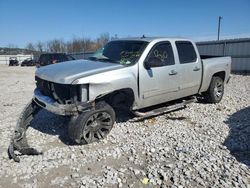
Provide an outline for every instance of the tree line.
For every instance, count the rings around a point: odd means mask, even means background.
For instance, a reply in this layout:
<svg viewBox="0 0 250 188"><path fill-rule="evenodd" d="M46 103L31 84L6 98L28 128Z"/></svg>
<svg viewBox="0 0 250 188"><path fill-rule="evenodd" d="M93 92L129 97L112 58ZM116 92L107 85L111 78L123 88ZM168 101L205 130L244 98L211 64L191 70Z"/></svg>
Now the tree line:
<svg viewBox="0 0 250 188"><path fill-rule="evenodd" d="M41 53L44 52L63 52L67 53L78 52L83 52L94 51L103 46L109 41L115 38L117 38L117 36L113 37L110 37L109 33L102 33L98 38L94 39L87 38L83 37L75 37L70 40L65 42L63 39L55 39L45 42L38 41L37 43L31 43L31 42L26 45L26 49L29 51L33 51Z"/></svg>

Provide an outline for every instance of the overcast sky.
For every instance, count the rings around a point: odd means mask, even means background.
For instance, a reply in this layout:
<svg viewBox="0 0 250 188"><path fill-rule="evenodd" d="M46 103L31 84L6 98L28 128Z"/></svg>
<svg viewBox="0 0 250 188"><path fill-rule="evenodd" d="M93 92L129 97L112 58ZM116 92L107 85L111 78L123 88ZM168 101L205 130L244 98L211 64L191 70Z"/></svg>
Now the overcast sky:
<svg viewBox="0 0 250 188"><path fill-rule="evenodd" d="M218 16L222 16L221 31L222 38L239 37L250 37L250 0L209 0L205 1L199 0L174 0L170 1L166 0L98 0L94 1L88 0L39 0L0 0L0 46L8 46L11 44L20 47L25 47L28 42L35 42L40 41L45 42L52 39L62 39L66 41L74 37L83 37L96 38L102 33L108 32L112 36L117 35L118 37L139 36L143 34L147 36L178 36L191 38L195 40L216 40L217 34Z"/></svg>

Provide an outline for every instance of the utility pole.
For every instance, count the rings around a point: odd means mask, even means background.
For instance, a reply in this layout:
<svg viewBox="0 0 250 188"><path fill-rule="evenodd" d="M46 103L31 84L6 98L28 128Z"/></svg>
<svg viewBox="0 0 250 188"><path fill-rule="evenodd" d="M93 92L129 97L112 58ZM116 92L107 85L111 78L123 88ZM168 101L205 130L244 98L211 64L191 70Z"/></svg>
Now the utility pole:
<svg viewBox="0 0 250 188"><path fill-rule="evenodd" d="M224 17L219 16L218 25L218 33L217 40L219 40L220 36L220 31L221 19Z"/></svg>

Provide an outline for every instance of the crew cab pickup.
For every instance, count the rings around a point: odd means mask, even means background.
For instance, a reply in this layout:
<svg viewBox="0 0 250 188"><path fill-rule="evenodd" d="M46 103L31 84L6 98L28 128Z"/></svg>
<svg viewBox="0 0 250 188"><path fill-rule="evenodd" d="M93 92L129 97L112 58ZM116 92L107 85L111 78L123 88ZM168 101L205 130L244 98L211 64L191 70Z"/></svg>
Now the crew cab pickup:
<svg viewBox="0 0 250 188"><path fill-rule="evenodd" d="M115 112L119 109L125 109L130 111L139 116L145 117L156 114L183 107L197 97L202 100L211 103L217 103L221 101L224 91L224 84L228 82L230 76L231 62L231 57L216 57L200 56L195 43L190 40L181 38L151 38L143 37L139 38L120 39L111 41L104 46L102 53L87 60L76 60L47 66L37 69L35 78L37 86L35 90L32 104L56 114L67 116L71 116L71 120L69 124L69 134L72 139L79 144L84 144L93 142L104 138L111 130L115 121ZM147 111L148 107L154 106L155 109ZM157 105L162 106L157 109Z"/></svg>

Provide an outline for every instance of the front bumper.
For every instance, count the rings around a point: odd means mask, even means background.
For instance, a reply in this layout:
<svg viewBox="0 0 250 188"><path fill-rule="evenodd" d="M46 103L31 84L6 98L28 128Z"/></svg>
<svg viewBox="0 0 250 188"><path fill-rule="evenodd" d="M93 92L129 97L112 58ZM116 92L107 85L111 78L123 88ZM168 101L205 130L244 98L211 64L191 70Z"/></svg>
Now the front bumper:
<svg viewBox="0 0 250 188"><path fill-rule="evenodd" d="M75 115L82 111L90 110L93 106L93 104L88 102L84 103L72 104L59 104L58 102L51 98L42 94L38 89L35 89L34 94L33 100L36 104L42 108L47 110L55 114L56 114L64 116Z"/></svg>

